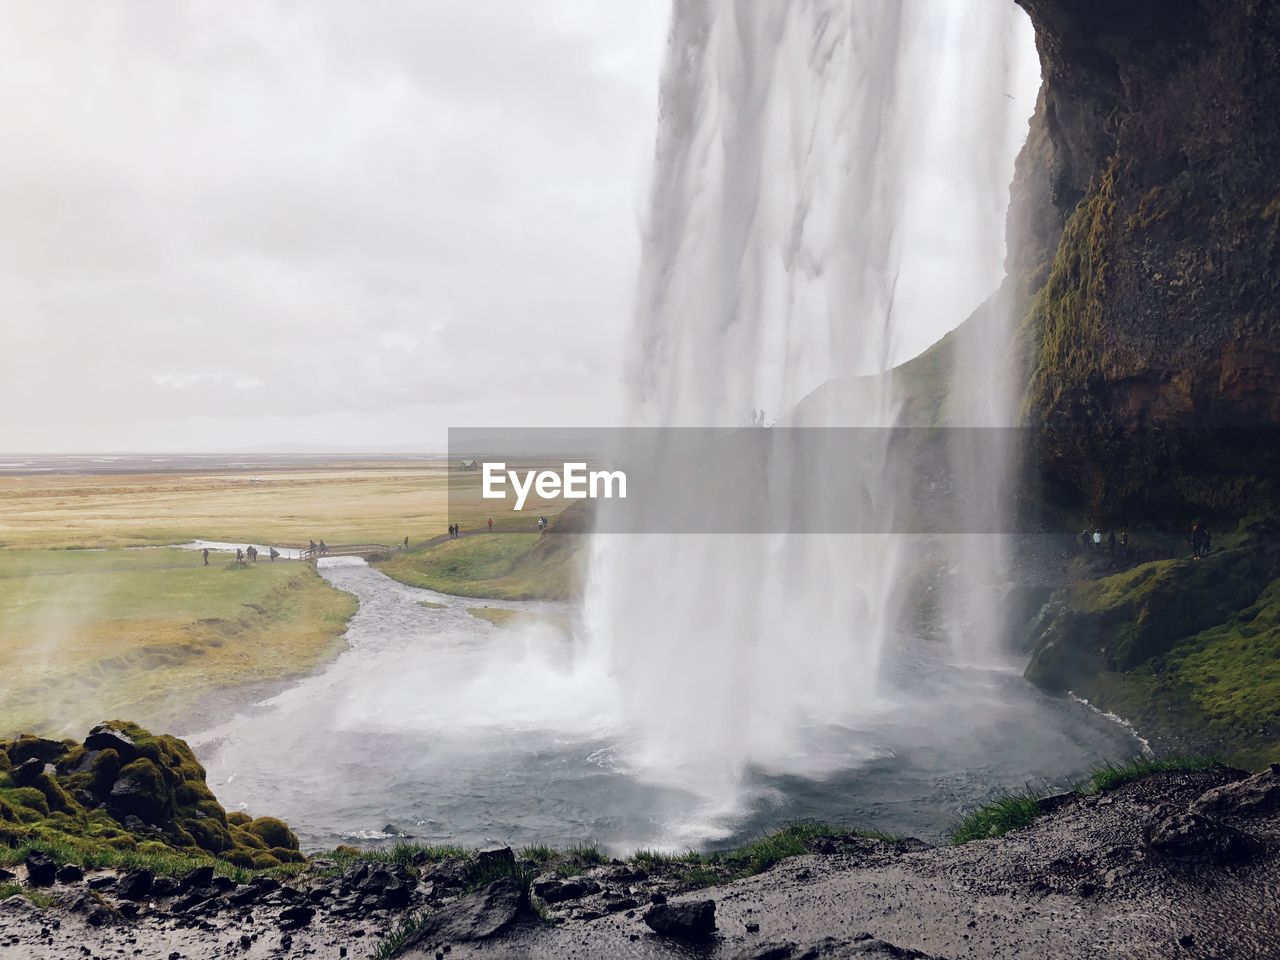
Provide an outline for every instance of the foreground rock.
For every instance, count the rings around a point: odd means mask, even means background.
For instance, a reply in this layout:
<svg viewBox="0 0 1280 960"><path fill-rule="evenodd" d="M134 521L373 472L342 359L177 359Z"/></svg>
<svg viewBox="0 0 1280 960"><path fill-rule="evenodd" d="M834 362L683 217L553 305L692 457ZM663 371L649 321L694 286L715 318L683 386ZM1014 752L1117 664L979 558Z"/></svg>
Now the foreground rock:
<svg viewBox="0 0 1280 960"><path fill-rule="evenodd" d="M1065 795L1044 806L1045 814L1029 827L1001 838L941 848L853 836L818 839L811 854L786 860L759 876L698 891L686 891L680 863L604 863L563 879L544 873L533 885L533 904L524 884L508 876L471 891L477 859L397 864L316 862L296 877L259 876L244 885L202 867L177 880L141 872L88 871L83 880L59 879L41 890L55 905L41 908L18 895L0 904L0 955L36 960L95 955L188 960L305 956L322 960L367 957L411 915L424 918L398 954L411 960L481 957L755 960L830 960L848 958L1052 957L1056 960L1122 955L1136 960L1207 957L1270 960L1280 955L1280 812L1271 802L1274 768L1255 776L1219 769L1197 773L1160 774L1100 796ZM532 875L532 864L493 850L484 863ZM548 905L536 891L565 897ZM26 867L11 871L25 885Z"/></svg>
<svg viewBox="0 0 1280 960"><path fill-rule="evenodd" d="M715 934L715 902L711 900L698 900L679 903L661 903L650 908L643 916L645 924L656 933L673 939L694 942L710 939Z"/></svg>
<svg viewBox="0 0 1280 960"><path fill-rule="evenodd" d="M241 867L268 868L306 861L291 830L278 819L226 812L208 787L205 771L186 742L171 736L155 735L131 723L119 721L96 725L82 743L25 736L0 742L0 773L7 773L12 786L0 780L0 841L14 847L30 842L55 843L108 854L134 850L154 854L167 852L196 857L215 857Z"/></svg>

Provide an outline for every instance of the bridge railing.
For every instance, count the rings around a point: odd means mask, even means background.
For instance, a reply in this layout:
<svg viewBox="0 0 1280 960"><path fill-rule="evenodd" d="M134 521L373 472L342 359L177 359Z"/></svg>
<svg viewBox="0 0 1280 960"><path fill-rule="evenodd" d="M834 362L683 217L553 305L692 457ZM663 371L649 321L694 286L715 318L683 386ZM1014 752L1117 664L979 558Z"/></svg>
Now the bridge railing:
<svg viewBox="0 0 1280 960"><path fill-rule="evenodd" d="M374 554L392 552L393 548L383 544L335 544L322 548L318 546L314 548L308 547L302 549L299 555L301 560L316 560L322 557L349 556L366 556Z"/></svg>

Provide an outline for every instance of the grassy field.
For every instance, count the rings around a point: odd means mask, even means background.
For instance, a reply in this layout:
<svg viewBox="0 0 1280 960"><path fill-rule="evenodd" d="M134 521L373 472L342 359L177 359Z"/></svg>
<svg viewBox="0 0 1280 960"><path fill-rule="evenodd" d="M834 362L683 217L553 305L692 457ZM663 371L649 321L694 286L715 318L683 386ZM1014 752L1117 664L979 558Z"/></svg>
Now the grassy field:
<svg viewBox="0 0 1280 960"><path fill-rule="evenodd" d="M409 585L466 597L519 600L536 599L566 600L577 596L580 590L579 537L572 534L498 533L474 535L444 542L424 550L395 555L376 564L382 572Z"/></svg>
<svg viewBox="0 0 1280 960"><path fill-rule="evenodd" d="M323 539L330 543L367 543L398 544L408 535L414 544L444 533L450 521L458 521L467 529L479 529L491 515L498 530L535 529L537 513L552 510L547 504L531 502L522 514L495 510L495 502L477 499L475 475L463 478L439 462L329 464L308 469L270 471L99 475L36 475L0 476L0 548L106 547L176 543L195 539L292 545Z"/></svg>
<svg viewBox="0 0 1280 960"><path fill-rule="evenodd" d="M311 671L335 655L356 601L331 587L308 565L281 561L238 568L222 553L205 569L197 553L159 546L198 539L288 546L323 539L330 544L423 542L443 534L451 520L477 530L492 516L497 530L533 530L538 512L554 513L549 504L532 502L523 514L493 510L495 503L478 499L476 475L461 476L442 462L406 461L314 464L285 469L94 475L0 475L0 732L27 729L48 733L77 730L106 716L123 716L166 729L207 697L241 685L273 681ZM566 595L574 573L547 548L535 552L538 535L517 533L456 540L410 554L436 589L482 596ZM409 564L400 578L417 575Z"/></svg>
<svg viewBox="0 0 1280 960"><path fill-rule="evenodd" d="M209 693L228 686L273 680L311 670L337 653L346 622L355 610L355 599L330 587L309 564L280 561L238 566L218 554L206 569L197 552L158 548L131 550L0 550L0 731L36 730L45 733L79 730L108 716L123 715L160 726L169 724Z"/></svg>

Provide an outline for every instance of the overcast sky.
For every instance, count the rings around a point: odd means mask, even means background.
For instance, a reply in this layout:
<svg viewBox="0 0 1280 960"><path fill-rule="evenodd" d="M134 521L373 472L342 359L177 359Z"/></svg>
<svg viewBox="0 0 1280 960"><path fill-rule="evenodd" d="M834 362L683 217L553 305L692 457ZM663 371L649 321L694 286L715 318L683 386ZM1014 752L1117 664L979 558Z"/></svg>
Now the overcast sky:
<svg viewBox="0 0 1280 960"><path fill-rule="evenodd" d="M286 443L373 446L439 441L448 426L595 423L613 418L618 389L622 332L630 318L641 216L653 145L658 75L669 14L669 0L435 0L431 2L316 2L227 3L53 3L32 0L0 6L0 331L0 450L212 449Z"/></svg>
<svg viewBox="0 0 1280 960"><path fill-rule="evenodd" d="M275 0L271 2L100 0L90 3L6 0L0 17L0 451L36 452L254 449L290 445L354 449L441 448L448 426L594 425L618 422L623 343L631 320L670 0ZM959 167L944 148L922 181L924 230L912 245L918 288L946 308L916 310L926 321L909 325L897 359L906 359L946 332L986 295L994 280L952 276L971 240L947 213ZM1013 108L1016 123L1030 113L1039 72L1028 27Z"/></svg>

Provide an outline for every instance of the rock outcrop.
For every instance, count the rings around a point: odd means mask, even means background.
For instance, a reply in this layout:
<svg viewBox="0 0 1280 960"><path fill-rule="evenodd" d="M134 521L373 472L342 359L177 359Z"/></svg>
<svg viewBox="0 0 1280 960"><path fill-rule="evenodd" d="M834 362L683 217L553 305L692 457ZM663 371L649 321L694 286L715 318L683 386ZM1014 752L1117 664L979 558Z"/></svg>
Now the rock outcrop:
<svg viewBox="0 0 1280 960"><path fill-rule="evenodd" d="M1169 751L1221 756L1248 768L1280 759L1280 717L1275 706L1280 679L1280 539L1261 528L1232 549L1218 551L1202 559L1172 559L1144 563L1100 579L1080 581L1058 590L1031 623L1024 645L1032 655L1025 676L1046 690L1074 693L1135 723L1142 733Z"/></svg>
<svg viewBox="0 0 1280 960"><path fill-rule="evenodd" d="M1039 458L1052 493L1104 517L1161 514L1190 504L1241 512L1276 505L1277 434L1259 435L1257 426L1280 424L1280 181L1280 5L1258 0L1131 0L1122 4L1069 0L1017 0L1034 21L1044 80L1028 141L1019 159L1008 226L1008 268L1022 298L1023 335L1030 377L1025 399L1028 421L1041 432Z"/></svg>
<svg viewBox="0 0 1280 960"><path fill-rule="evenodd" d="M203 768L185 741L169 736L156 736L133 724L118 721L97 725L82 743L25 737L0 742L0 843L16 847L45 843L65 844L91 852L97 849L132 850L155 853L176 851L199 856L213 855L237 866L264 868L305 861L294 835L282 821L267 817L254 819L243 813L227 813L207 786Z"/></svg>

